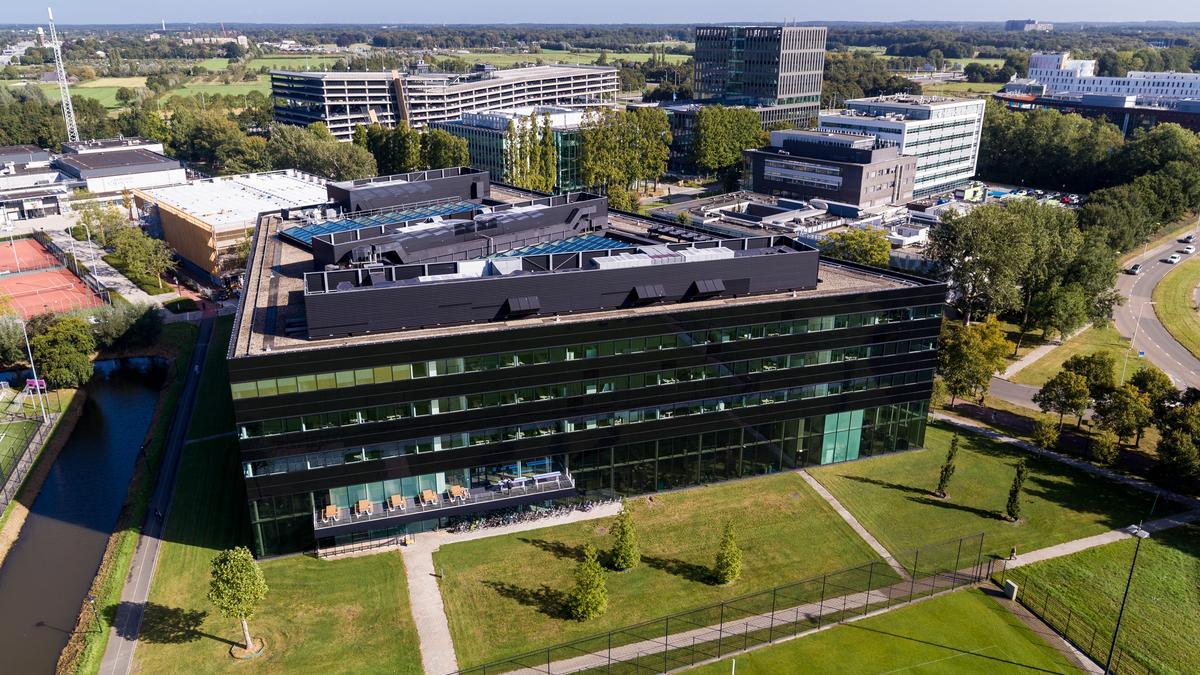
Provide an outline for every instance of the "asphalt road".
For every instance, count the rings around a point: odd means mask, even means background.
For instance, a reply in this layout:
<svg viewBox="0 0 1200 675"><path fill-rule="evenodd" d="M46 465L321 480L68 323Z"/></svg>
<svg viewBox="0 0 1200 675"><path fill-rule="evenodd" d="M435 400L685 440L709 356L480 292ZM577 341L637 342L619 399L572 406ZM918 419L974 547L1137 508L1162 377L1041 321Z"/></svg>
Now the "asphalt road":
<svg viewBox="0 0 1200 675"><path fill-rule="evenodd" d="M1149 250L1130 263L1137 262L1143 264L1143 272L1137 276L1122 274L1117 283L1117 288L1128 301L1115 311L1115 325L1122 336L1132 337L1137 333L1133 343L1134 349L1145 352L1145 358L1166 373L1178 387L1200 387L1200 361L1182 345L1174 339L1158 319L1151 303L1153 290L1166 274L1176 268L1164 261L1171 253L1182 252L1183 244L1175 241ZM1138 365L1131 357L1128 367L1130 371L1135 371Z"/></svg>
<svg viewBox="0 0 1200 675"><path fill-rule="evenodd" d="M117 675L131 672L132 662L159 552L164 524L168 514L177 471L198 390L207 350L213 331L214 319L210 316L201 322L197 341L188 367L188 374L170 426L161 469L123 591L104 656L99 669L100 675Z"/></svg>

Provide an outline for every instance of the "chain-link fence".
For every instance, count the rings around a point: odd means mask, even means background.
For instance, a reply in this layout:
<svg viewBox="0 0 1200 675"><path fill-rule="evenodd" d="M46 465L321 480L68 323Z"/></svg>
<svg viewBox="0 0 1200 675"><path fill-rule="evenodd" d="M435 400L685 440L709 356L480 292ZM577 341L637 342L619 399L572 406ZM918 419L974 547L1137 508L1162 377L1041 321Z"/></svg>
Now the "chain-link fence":
<svg viewBox="0 0 1200 675"><path fill-rule="evenodd" d="M927 546L899 558L887 558L728 600L720 603L640 623L460 671L470 675L519 671L535 673L652 673L665 672L733 654L941 592L981 581L989 570L983 559L983 533Z"/></svg>

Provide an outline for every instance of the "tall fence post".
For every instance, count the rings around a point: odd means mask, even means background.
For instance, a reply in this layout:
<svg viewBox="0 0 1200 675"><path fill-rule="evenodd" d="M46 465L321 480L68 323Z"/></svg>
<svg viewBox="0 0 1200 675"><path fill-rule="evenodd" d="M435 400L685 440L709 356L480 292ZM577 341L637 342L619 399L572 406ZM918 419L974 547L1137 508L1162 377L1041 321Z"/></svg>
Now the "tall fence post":
<svg viewBox="0 0 1200 675"><path fill-rule="evenodd" d="M952 573L952 579L951 586L955 588L958 584L959 567L961 559L962 539L959 539L956 555L956 561Z"/></svg>
<svg viewBox="0 0 1200 675"><path fill-rule="evenodd" d="M769 629L767 642L769 643L773 641L773 632L774 620L776 609L776 604L778 587L772 589L772 598L769 619Z"/></svg>
<svg viewBox="0 0 1200 675"><path fill-rule="evenodd" d="M912 601L915 588L915 584L917 576L917 572L919 561L919 554L920 550L919 548L914 551L914 564L911 577L909 602Z"/></svg>
<svg viewBox="0 0 1200 675"><path fill-rule="evenodd" d="M669 623L670 617L667 617L664 623L664 635L663 658L663 668L662 672L666 673L669 669L667 666L668 653L669 649L669 637L670 633L669 628Z"/></svg>
<svg viewBox="0 0 1200 675"><path fill-rule="evenodd" d="M976 560L977 564L976 581L980 581L979 575L979 571L981 571L982 551L982 548L985 535L982 533L980 533L979 538L979 545L977 553L977 558Z"/></svg>
<svg viewBox="0 0 1200 675"><path fill-rule="evenodd" d="M718 629L718 645L717 658L719 659L722 653L723 639L723 634L724 612L725 603L723 601L720 605L720 613Z"/></svg>
<svg viewBox="0 0 1200 675"><path fill-rule="evenodd" d="M863 615L866 615L869 610L870 602L870 595L872 586L874 561L872 561L869 566L869 573L866 593L866 597L864 602Z"/></svg>
<svg viewBox="0 0 1200 675"><path fill-rule="evenodd" d="M818 630L823 624L823 606L826 589L827 574L822 576L822 587L818 613Z"/></svg>

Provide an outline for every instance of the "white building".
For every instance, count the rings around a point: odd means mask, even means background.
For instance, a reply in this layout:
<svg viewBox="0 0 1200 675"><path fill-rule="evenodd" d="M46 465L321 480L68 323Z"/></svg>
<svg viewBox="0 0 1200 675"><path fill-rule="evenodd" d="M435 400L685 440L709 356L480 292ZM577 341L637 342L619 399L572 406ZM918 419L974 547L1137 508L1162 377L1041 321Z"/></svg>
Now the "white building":
<svg viewBox="0 0 1200 675"><path fill-rule="evenodd" d="M916 197L945 192L965 184L975 175L985 107L985 100L930 96L892 95L846 101L846 109L821 112L818 130L867 134L899 146L901 154L917 156L914 191Z"/></svg>
<svg viewBox="0 0 1200 675"><path fill-rule="evenodd" d="M1140 104L1160 105L1188 98L1200 98L1200 73L1130 71L1123 77L1095 76L1096 60L1072 60L1069 53L1036 53L1031 56L1028 74L1029 78L1044 86L1046 95L1067 93L1136 96Z"/></svg>

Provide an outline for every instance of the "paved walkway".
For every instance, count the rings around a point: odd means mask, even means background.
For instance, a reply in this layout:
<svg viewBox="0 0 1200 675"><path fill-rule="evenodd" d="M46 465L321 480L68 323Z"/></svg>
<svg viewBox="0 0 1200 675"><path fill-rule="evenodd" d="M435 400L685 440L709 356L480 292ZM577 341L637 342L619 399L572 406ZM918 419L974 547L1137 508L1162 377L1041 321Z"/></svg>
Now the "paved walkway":
<svg viewBox="0 0 1200 675"><path fill-rule="evenodd" d="M1079 329L1057 342L1052 342L1043 344L1027 352L1024 356L1010 364L1006 369L999 377L1005 380L1009 380L1022 370L1038 360L1050 352L1064 344L1091 326L1089 325Z"/></svg>
<svg viewBox="0 0 1200 675"><path fill-rule="evenodd" d="M621 504L615 502L598 506L587 512L576 511L566 515L492 528L486 528L464 533L452 533L442 530L415 535L413 543L402 548L412 613L417 629L424 672L428 675L441 675L458 671L457 661L432 556L441 546L572 523L615 516L621 509Z"/></svg>
<svg viewBox="0 0 1200 675"><path fill-rule="evenodd" d="M889 566L903 579L909 579L908 571L894 559L889 551L821 484L805 470L797 471L808 485L814 489L855 532L881 557L888 562Z"/></svg>
<svg viewBox="0 0 1200 675"><path fill-rule="evenodd" d="M134 653L139 635L145 606L147 602L160 548L164 524L169 514L176 475L187 431L196 400L208 345L212 336L214 321L210 318L202 323L188 369L188 375L170 425L162 462L154 493L147 508L146 516L109 636L108 644L99 669L100 675L117 675L131 672Z"/></svg>
<svg viewBox="0 0 1200 675"><path fill-rule="evenodd" d="M1121 528L1100 534L1071 541L1018 555L1015 559L1006 561L1007 568L1014 568L1068 555L1133 537ZM1200 522L1200 508L1151 521L1142 524L1142 528L1153 534L1164 530L1190 523Z"/></svg>
<svg viewBox="0 0 1200 675"><path fill-rule="evenodd" d="M155 304L151 297L113 267L103 260L104 250L96 244L89 241L76 241L67 230L46 230L46 234L66 252L74 252L77 259L90 269L96 277L110 289L117 292L134 304Z"/></svg>

